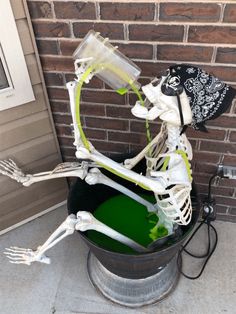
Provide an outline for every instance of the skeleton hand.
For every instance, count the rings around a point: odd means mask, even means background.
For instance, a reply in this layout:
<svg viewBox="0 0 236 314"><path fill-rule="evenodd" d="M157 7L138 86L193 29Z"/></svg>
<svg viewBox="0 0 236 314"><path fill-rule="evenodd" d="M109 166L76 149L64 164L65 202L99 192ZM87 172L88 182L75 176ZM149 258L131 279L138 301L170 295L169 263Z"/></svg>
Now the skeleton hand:
<svg viewBox="0 0 236 314"><path fill-rule="evenodd" d="M137 117L140 118L150 120L154 120L159 116L162 111L156 106L153 106L150 110L147 108L141 105L139 101L137 101L135 105L131 110L132 114Z"/></svg>
<svg viewBox="0 0 236 314"><path fill-rule="evenodd" d="M4 160L0 161L0 173L7 176L16 181L23 184L23 185L27 185L26 182L28 182L32 176L28 174L24 174L23 172L16 164L13 160L9 159L10 160Z"/></svg>
<svg viewBox="0 0 236 314"><path fill-rule="evenodd" d="M11 248L6 248L6 252L3 253L10 259L10 263L18 264L22 264L31 265L31 263L36 261L47 264L50 264L50 258L49 258L42 254L40 254L40 247L38 247L36 251L34 251L31 249L27 249L16 247L9 247Z"/></svg>

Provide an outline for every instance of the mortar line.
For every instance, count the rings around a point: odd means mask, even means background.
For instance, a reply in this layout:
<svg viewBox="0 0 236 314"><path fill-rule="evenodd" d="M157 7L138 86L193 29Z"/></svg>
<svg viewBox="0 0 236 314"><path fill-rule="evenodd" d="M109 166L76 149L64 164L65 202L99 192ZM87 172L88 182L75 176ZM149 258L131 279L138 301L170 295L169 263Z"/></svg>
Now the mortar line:
<svg viewBox="0 0 236 314"><path fill-rule="evenodd" d="M221 6L221 10L219 20L219 22L223 22L225 9L226 5L226 3L220 4Z"/></svg>
<svg viewBox="0 0 236 314"><path fill-rule="evenodd" d="M189 25L184 25L184 31L183 42L186 43L188 42L188 37L189 29Z"/></svg>
<svg viewBox="0 0 236 314"><path fill-rule="evenodd" d="M101 20L100 7L100 3L99 2L95 2L95 6L96 20Z"/></svg>
<svg viewBox="0 0 236 314"><path fill-rule="evenodd" d="M155 7L154 20L155 21L159 22L160 11L160 7L159 2L157 3L155 3Z"/></svg>
<svg viewBox="0 0 236 314"><path fill-rule="evenodd" d="M77 22L78 23L89 23L93 24L94 22L99 24L101 23L106 24L122 24L127 23L137 25L152 25L156 26L163 25L181 26L185 25L194 26L210 26L235 27L235 23L229 22L224 22L223 26L222 23L218 22L199 22L179 21L181 22L175 21L160 21L158 22L153 20L151 21L143 21L123 20L97 20L87 19L79 20L75 18L69 18L65 19L61 18L54 18L53 22L59 22L68 23L69 20L73 23ZM52 18L32 18L31 21L34 22L52 22L52 20Z"/></svg>
<svg viewBox="0 0 236 314"><path fill-rule="evenodd" d="M213 51L211 59L211 63L217 64L216 63L216 59L217 51L217 47L213 47Z"/></svg>

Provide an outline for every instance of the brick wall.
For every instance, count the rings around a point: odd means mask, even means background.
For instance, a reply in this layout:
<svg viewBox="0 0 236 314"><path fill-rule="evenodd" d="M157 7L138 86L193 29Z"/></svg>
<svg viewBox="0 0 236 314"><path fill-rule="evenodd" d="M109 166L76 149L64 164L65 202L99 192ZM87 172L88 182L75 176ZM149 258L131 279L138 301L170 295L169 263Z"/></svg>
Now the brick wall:
<svg viewBox="0 0 236 314"><path fill-rule="evenodd" d="M37 1L29 0L28 5L31 16L57 131L64 160L74 160L73 139L70 128L71 118L67 92L65 88L66 81L73 79L73 62L71 56L80 41L91 28L98 31L105 37L109 37L112 43L119 46L120 50L135 62L142 69L141 84L147 83L155 76L159 77L171 64L180 63L190 63L198 66L213 74L231 85L236 86L236 1L194 1L190 2L182 1L100 1ZM136 151L141 149L145 144L144 123L131 115L130 108L136 102L133 93L124 96L120 96L106 86L99 80L95 78L84 89L82 96L82 119L86 135L90 139L97 149L106 154L116 154ZM188 130L187 134L191 141L194 151L193 167L195 180L201 193L206 194L208 180L215 170L217 163L222 162L228 165L236 165L236 103L233 103L230 109L219 118L208 123L209 134ZM236 221L236 181L223 179L214 181L213 192L216 198L219 219L231 221ZM153 132L157 132L159 123L155 122L150 124Z"/></svg>

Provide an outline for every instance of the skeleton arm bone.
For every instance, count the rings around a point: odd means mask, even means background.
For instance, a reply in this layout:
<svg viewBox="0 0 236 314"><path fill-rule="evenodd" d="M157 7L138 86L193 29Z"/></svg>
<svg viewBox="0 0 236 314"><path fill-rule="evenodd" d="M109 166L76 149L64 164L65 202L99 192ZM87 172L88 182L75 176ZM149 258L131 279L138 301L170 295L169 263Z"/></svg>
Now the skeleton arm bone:
<svg viewBox="0 0 236 314"><path fill-rule="evenodd" d="M49 264L51 259L44 255L45 252L54 246L63 239L68 236L74 233L75 230L82 231L91 230L95 230L104 234L130 247L138 252L147 252L148 249L104 224L96 219L91 213L84 211L79 211L77 214L77 219L74 214L69 215L66 219L54 232L46 241L43 245L38 247L36 251L34 251L31 249L26 249L15 247L6 248L5 255L9 258L11 263L31 265L32 262L39 262Z"/></svg>
<svg viewBox="0 0 236 314"><path fill-rule="evenodd" d="M92 163L84 162L80 163L76 162L66 163L59 164L54 170L35 174L26 174L17 166L15 162L10 159L8 160L0 161L0 173L7 176L16 181L23 184L25 186L29 186L34 183L51 179L66 177L79 177L82 179L84 179L87 173L89 166L93 166L96 164Z"/></svg>
<svg viewBox="0 0 236 314"><path fill-rule="evenodd" d="M146 177L131 170L125 168L125 167L111 159L103 155L94 149L89 152L86 148L82 147L81 147L76 151L76 155L78 159L79 158L89 159L97 163L97 164L121 177L138 185L147 190L154 191L152 192L159 193L164 193L166 186L166 182L160 178L158 180L154 180Z"/></svg>
<svg viewBox="0 0 236 314"><path fill-rule="evenodd" d="M162 145L166 138L166 128L164 122L161 127L160 133L158 133L154 139L137 155L134 157L130 159L126 159L124 162L124 164L125 168L130 169L131 169L140 161L145 157L150 150L152 151L152 148L157 145L159 144L160 148Z"/></svg>
<svg viewBox="0 0 236 314"><path fill-rule="evenodd" d="M103 155L94 149L90 153L86 148L81 147L76 153L78 158L89 158L106 169L125 179L137 184L146 190L150 190L157 194L165 194L166 189L169 185L174 184L183 184L185 183L190 184L186 172L186 166L181 156L176 153L170 153L170 160L169 164L174 168L167 171L163 171L153 172L153 176L152 178L144 176L133 171L125 168L125 167Z"/></svg>

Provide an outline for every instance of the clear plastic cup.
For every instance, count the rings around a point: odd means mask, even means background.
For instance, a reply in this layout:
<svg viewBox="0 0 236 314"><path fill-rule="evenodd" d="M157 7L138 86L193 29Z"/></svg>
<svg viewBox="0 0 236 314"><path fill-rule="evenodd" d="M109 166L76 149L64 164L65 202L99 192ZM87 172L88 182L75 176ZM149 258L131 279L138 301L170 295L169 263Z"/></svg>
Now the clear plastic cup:
<svg viewBox="0 0 236 314"><path fill-rule="evenodd" d="M73 59L83 59L90 58L92 59L83 62L86 68L92 67L95 74L98 77L103 81L109 86L121 94L124 94L133 84L138 90L140 86L137 80L142 70L130 60L113 46L109 43L107 38L103 38L100 34L92 30L84 37L84 38L73 54Z"/></svg>

